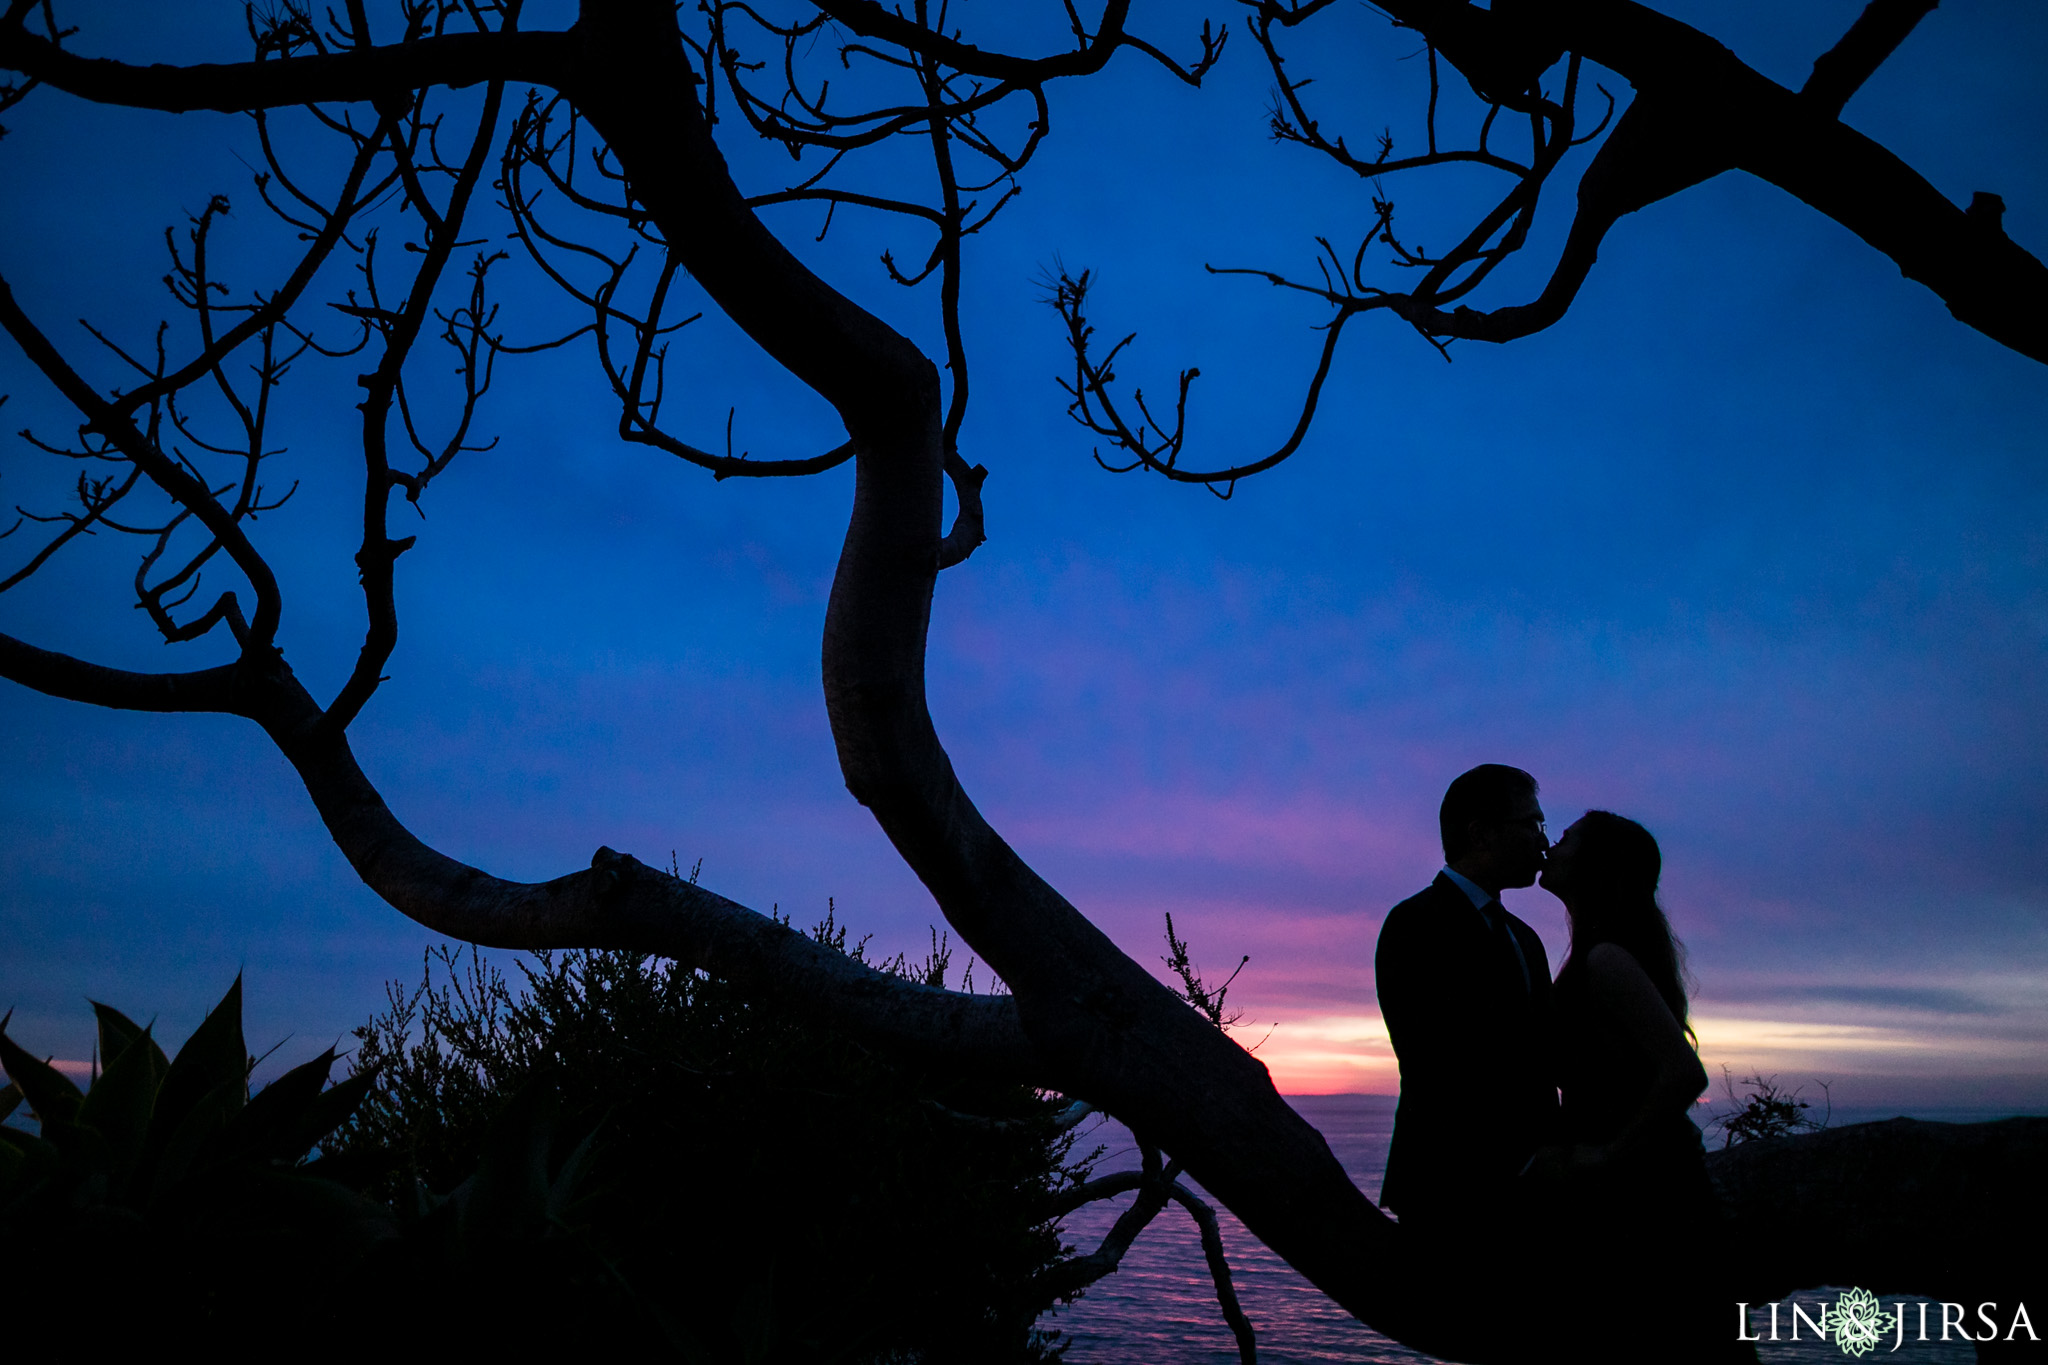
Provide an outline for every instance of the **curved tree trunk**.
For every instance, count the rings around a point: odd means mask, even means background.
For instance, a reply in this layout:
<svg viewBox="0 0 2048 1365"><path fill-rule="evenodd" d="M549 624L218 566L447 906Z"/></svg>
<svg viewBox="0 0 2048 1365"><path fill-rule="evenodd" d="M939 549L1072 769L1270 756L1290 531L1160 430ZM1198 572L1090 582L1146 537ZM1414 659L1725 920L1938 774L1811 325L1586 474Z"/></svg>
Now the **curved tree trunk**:
<svg viewBox="0 0 2048 1365"><path fill-rule="evenodd" d="M1040 1083L1098 1104L1168 1151L1268 1244L1346 1308L1389 1334L1458 1351L1484 1350L1484 1336L1417 1310L1421 1291L1394 1254L1394 1226L1357 1191L1321 1136L1282 1100L1264 1067L1150 976L1027 866L984 820L960 785L925 705L925 652L941 542L945 461L939 373L912 344L813 275L747 209L710 135L667 4L638 0L585 8L580 108L617 154L634 189L690 272L758 344L837 408L854 443L857 474L853 511L828 607L822 658L827 707L847 788L868 808L957 932L1011 986L1021 1024L1042 1064Z"/></svg>
<svg viewBox="0 0 2048 1365"><path fill-rule="evenodd" d="M838 409L856 449L855 502L827 613L822 659L827 706L845 780L928 889L953 928L1012 988L1020 1021L1043 1065L1040 1083L1098 1104L1171 1153L1256 1234L1350 1311L1402 1339L1439 1339L1393 1251L1394 1227L1353 1185L1321 1136L1281 1099L1264 1067L1143 970L1025 864L983 819L960 785L925 705L925 652L943 528L943 400L937 370L912 344L813 275L747 209L710 135L669 6L659 0L585 6L579 106L617 154L633 188L689 271L754 341Z"/></svg>

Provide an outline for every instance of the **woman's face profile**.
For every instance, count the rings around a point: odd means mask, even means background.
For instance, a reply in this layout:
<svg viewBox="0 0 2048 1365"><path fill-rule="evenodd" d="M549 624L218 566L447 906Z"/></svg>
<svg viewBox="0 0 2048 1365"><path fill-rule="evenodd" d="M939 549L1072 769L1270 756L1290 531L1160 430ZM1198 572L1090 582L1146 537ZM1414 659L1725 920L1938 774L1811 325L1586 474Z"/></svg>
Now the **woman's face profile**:
<svg viewBox="0 0 2048 1365"><path fill-rule="evenodd" d="M1574 863L1580 853L1583 840L1581 822L1574 822L1550 848L1539 881L1542 888L1563 899L1570 891Z"/></svg>

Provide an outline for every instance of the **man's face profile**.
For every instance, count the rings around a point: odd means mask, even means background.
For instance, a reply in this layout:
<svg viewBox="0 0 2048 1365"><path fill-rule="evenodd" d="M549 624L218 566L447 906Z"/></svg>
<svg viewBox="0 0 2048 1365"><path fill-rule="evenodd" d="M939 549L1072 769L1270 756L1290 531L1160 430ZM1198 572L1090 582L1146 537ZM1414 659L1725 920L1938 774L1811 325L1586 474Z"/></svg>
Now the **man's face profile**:
<svg viewBox="0 0 2048 1365"><path fill-rule="evenodd" d="M1476 861L1483 862L1500 889L1532 886L1542 868L1549 844L1544 827L1544 813L1534 792L1519 797L1502 818L1495 821L1475 822L1472 828L1472 848Z"/></svg>

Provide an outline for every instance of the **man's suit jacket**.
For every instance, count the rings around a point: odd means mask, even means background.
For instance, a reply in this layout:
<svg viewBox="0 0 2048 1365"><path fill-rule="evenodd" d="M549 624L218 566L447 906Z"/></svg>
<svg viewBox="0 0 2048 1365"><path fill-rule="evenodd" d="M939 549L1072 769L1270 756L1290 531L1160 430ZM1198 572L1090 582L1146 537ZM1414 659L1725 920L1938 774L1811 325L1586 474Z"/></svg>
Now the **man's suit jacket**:
<svg viewBox="0 0 2048 1365"><path fill-rule="evenodd" d="M1541 940L1524 922L1500 909L1527 962L1528 988L1510 946L1455 883L1441 873L1430 887L1392 908L1382 925L1375 960L1377 995L1400 1068L1400 1093L1381 1202L1408 1220L1467 1220L1502 1211L1514 1179L1535 1149L1554 1139L1558 1107L1552 1072L1549 967Z"/></svg>

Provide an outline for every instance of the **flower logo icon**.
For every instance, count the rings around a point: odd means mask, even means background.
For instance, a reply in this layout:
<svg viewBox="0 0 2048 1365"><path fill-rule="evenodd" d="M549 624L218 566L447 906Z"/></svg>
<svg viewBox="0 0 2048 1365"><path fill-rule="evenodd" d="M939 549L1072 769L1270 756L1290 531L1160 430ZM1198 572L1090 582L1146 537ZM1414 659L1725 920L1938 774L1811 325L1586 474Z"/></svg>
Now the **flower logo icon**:
<svg viewBox="0 0 2048 1365"><path fill-rule="evenodd" d="M1839 1296L1828 1315L1833 1336L1842 1353L1860 1357L1876 1346L1884 1334L1886 1321L1882 1306L1875 1295L1861 1288L1851 1288Z"/></svg>

